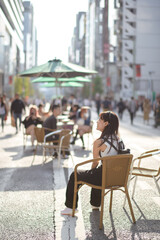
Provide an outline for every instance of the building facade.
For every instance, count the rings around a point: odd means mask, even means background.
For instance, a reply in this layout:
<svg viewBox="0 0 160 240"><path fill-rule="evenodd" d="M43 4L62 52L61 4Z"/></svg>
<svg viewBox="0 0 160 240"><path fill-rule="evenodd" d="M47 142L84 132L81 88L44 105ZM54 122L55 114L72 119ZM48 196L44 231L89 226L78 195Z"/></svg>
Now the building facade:
<svg viewBox="0 0 160 240"><path fill-rule="evenodd" d="M118 43L117 66L119 69L119 76L121 80L121 93L123 97L128 98L132 96L137 98L140 96L147 97L154 101L154 96L160 92L160 83L159 85L160 77L160 30L159 26L160 22L160 0L119 0L120 6L118 14L119 16L117 36L118 38Z"/></svg>
<svg viewBox="0 0 160 240"><path fill-rule="evenodd" d="M24 64L24 69L27 69L32 67L33 66L37 65L38 44L37 37L37 31L34 22L34 11L32 3L29 1L25 1L23 2L24 10L23 14L24 16L24 32L23 30L24 36L24 55L25 59Z"/></svg>
<svg viewBox="0 0 160 240"><path fill-rule="evenodd" d="M24 58L23 49L23 5L21 0L17 1L9 1L1 0L0 3L0 95L4 92L11 96L12 95L14 90L13 87L13 79L15 75L23 69Z"/></svg>

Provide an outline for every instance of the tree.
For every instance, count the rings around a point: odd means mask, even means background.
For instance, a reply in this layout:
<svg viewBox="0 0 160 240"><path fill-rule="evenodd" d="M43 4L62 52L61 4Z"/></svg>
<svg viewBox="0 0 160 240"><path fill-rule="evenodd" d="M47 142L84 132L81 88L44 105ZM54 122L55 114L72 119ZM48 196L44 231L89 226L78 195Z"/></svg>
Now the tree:
<svg viewBox="0 0 160 240"><path fill-rule="evenodd" d="M96 93L102 94L103 93L103 89L102 78L99 76L95 76L97 77L93 78L92 83L92 96L95 97Z"/></svg>
<svg viewBox="0 0 160 240"><path fill-rule="evenodd" d="M23 97L33 96L34 92L34 90L32 86L32 84L29 77L20 77L16 76L14 79L14 92L19 94L22 98Z"/></svg>

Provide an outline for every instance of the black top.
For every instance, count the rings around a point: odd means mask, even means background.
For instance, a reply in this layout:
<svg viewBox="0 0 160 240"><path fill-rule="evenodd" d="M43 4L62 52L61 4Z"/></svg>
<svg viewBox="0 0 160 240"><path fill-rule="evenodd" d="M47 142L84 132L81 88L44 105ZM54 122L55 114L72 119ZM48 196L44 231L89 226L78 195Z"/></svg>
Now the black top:
<svg viewBox="0 0 160 240"><path fill-rule="evenodd" d="M43 123L43 127L55 130L56 128L57 130L57 120L53 114L47 118ZM52 136L47 138L47 141L50 141L54 139L55 140L56 140L58 139L58 135L54 135ZM46 130L45 131L45 135L51 132Z"/></svg>
<svg viewBox="0 0 160 240"><path fill-rule="evenodd" d="M41 124L44 122L39 118L33 119L31 118L33 117L28 117L30 118L26 117L22 122L24 124L25 128L27 128L32 125L38 126L36 125Z"/></svg>
<svg viewBox="0 0 160 240"><path fill-rule="evenodd" d="M25 110L25 106L22 100L18 99L16 99L12 102L11 107L11 114L14 113L21 114L23 109Z"/></svg>

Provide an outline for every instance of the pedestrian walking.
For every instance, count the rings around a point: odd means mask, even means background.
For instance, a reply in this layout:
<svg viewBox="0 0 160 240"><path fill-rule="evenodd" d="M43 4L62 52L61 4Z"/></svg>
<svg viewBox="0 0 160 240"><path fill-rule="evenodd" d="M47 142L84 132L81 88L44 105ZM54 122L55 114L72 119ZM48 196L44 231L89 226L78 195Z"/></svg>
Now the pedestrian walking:
<svg viewBox="0 0 160 240"><path fill-rule="evenodd" d="M105 97L104 102L103 100L102 105L103 111L108 111L112 109L112 105L110 99L107 97Z"/></svg>
<svg viewBox="0 0 160 240"><path fill-rule="evenodd" d="M17 119L19 119L19 130L21 129L21 125L22 113L23 109L25 112L25 107L24 102L20 99L19 98L19 94L16 93L15 96L15 101L14 99L11 105L11 116L13 115L15 121L16 133L18 133L18 130Z"/></svg>
<svg viewBox="0 0 160 240"><path fill-rule="evenodd" d="M97 122L97 130L101 131L101 136L96 140L94 141L93 148L93 158L115 155L117 154L117 151L112 146L114 145L117 149L118 147L118 143L120 140L118 133L119 127L119 120L117 116L114 112L108 111L100 114L99 120ZM101 186L102 182L102 166L101 162L94 162L92 165L91 170L79 170L77 174L77 180L82 182L84 181L93 184ZM70 177L67 187L66 194L66 200L65 202L66 208L60 212L63 215L71 215L72 213L73 200L74 192L74 172L73 172ZM101 199L101 190L92 188L91 193L90 203L92 207L92 209L97 209L100 207ZM78 195L77 198L76 207L77 209L78 199Z"/></svg>
<svg viewBox="0 0 160 240"><path fill-rule="evenodd" d="M155 113L155 123L154 127L157 128L160 124L160 99L157 105L156 104Z"/></svg>
<svg viewBox="0 0 160 240"><path fill-rule="evenodd" d="M124 102L121 97L120 100L117 104L118 112L119 118L122 119L123 115L123 113L126 107Z"/></svg>
<svg viewBox="0 0 160 240"><path fill-rule="evenodd" d="M135 116L136 110L136 103L134 97L132 97L130 102L128 106L128 110L129 110L131 123L133 126L133 120Z"/></svg>
<svg viewBox="0 0 160 240"><path fill-rule="evenodd" d="M99 117L99 115L101 106L101 99L98 93L96 96L96 97L95 101L97 113Z"/></svg>
<svg viewBox="0 0 160 240"><path fill-rule="evenodd" d="M2 96L1 98L0 96L0 115L1 121L2 133L4 130L4 124L5 118L7 115L7 108L5 103Z"/></svg>
<svg viewBox="0 0 160 240"><path fill-rule="evenodd" d="M144 124L146 121L148 125L149 122L149 115L151 110L151 106L150 101L149 99L145 98L143 104L143 114Z"/></svg>

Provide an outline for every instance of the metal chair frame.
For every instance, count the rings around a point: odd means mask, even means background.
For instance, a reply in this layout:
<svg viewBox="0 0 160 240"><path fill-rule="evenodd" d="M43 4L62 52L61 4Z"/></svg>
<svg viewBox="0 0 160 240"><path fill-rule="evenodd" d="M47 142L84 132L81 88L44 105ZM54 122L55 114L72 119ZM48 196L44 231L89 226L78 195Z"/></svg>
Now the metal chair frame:
<svg viewBox="0 0 160 240"><path fill-rule="evenodd" d="M58 155L58 164L60 167L61 156L61 152L63 152L63 156L65 157L65 151L71 151L70 146L70 138L72 134L72 131L69 129L61 129L52 132L46 135L45 134L43 145L43 165L46 161L46 150L48 149L50 152L51 154L51 150L56 150L56 151ZM54 145L54 142L53 145L47 145L47 138L51 136L55 135L58 134L59 134L59 139L57 141L57 145ZM73 158L71 152L70 153L73 163Z"/></svg>
<svg viewBox="0 0 160 240"><path fill-rule="evenodd" d="M158 192L160 196L160 185L159 187L158 182L160 178L160 166L159 169L153 169L140 167L141 163L141 160L147 158L151 157L155 155L160 154L160 149L153 149L148 151L147 151L143 153L138 157L134 159L134 163L137 160L139 160L138 165L138 167L135 167L133 166L132 176L131 181L134 177L135 179L135 180L133 188L132 198L134 197L136 185L138 176L143 177L153 178L154 181L158 191Z"/></svg>

